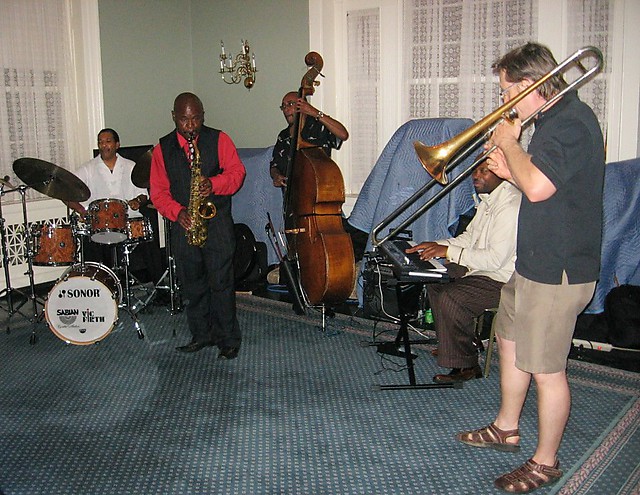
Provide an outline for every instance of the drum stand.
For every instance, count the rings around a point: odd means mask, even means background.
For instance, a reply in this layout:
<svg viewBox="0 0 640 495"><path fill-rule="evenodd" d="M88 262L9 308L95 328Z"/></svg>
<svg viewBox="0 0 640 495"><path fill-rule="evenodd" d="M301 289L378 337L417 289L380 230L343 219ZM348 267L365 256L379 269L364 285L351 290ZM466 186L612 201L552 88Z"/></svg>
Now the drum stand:
<svg viewBox="0 0 640 495"><path fill-rule="evenodd" d="M0 297L5 293L7 300L7 309L0 307L0 308L8 312L7 333L10 333L10 324L11 318L16 312L29 320L33 325L32 334L29 341L34 344L37 338L35 332L35 326L42 317L38 309L38 304L44 306L44 302L36 298L33 265L32 237L28 224L26 202L26 191L29 186L22 186L6 191L4 189L4 183L0 188L0 238L3 254L2 260L5 277L5 288L0 293ZM21 197L23 220L23 225L26 242L26 256L28 264L28 270L26 273L29 277L30 294L27 295L11 286L10 276L9 259L6 238L5 220L2 215L1 203L1 199L4 194L16 191L20 192ZM33 316L29 317L21 312L20 308L30 300L32 301ZM13 295L14 291L19 294L25 299L19 304L14 306Z"/></svg>
<svg viewBox="0 0 640 495"><path fill-rule="evenodd" d="M177 282L175 260L171 248L171 236L170 221L163 217L164 223L165 246L165 250L167 257L167 268L164 273L155 285L153 290L144 302L144 306L148 305L156 294L158 290L168 290L170 297L170 314L173 315L182 311L182 303L179 292L179 288Z"/></svg>
<svg viewBox="0 0 640 495"><path fill-rule="evenodd" d="M124 283L125 283L123 300L119 306L120 309L124 309L129 314L133 321L139 340L145 337L136 313L145 307L144 302L139 299L136 301L142 305L136 312L136 304L131 305L132 294L131 278L135 278L129 271L129 254L134 250L138 243L133 244L125 243L123 245ZM113 257L117 261L117 255ZM116 246L113 248L117 250Z"/></svg>

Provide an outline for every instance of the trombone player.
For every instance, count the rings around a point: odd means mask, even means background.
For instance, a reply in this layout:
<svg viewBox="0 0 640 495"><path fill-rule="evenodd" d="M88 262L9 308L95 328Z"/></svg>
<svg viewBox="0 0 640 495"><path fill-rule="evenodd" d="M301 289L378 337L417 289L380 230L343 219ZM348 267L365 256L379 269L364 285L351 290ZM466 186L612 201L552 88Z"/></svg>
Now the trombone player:
<svg viewBox="0 0 640 495"><path fill-rule="evenodd" d="M591 299L599 273L605 152L603 138L597 118L591 108L579 99L573 88L541 111L537 110L568 86L559 72L514 104L519 116L511 122L503 119L496 127L485 149L496 147L486 158L489 169L521 190L522 194L518 225L516 271L502 289L499 307L494 322L500 355L501 404L493 423L483 428L460 433L455 437L465 444L516 453L520 448L519 421L532 377L537 389L539 431L536 449L530 459L521 466L495 480L495 486L510 493L526 493L558 480L562 475L557 455L570 411L570 393L565 369L577 316ZM492 68L499 77L501 98L506 104L558 65L549 48L536 43L528 43L509 52L493 64ZM522 121L531 116L534 120L536 130L526 151L519 142Z"/></svg>

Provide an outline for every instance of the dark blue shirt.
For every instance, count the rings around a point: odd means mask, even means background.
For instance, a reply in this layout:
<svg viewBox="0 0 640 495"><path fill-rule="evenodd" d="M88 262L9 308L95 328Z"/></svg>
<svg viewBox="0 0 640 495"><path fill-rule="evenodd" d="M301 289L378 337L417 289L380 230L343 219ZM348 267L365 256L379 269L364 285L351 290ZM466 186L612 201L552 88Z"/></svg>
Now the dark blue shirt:
<svg viewBox="0 0 640 495"><path fill-rule="evenodd" d="M520 275L537 282L551 284L560 284L565 270L570 284L586 283L597 280L599 274L602 224L604 170L605 164L604 141L597 118L589 106L580 101L575 91L570 91L535 120L535 131L527 150L533 163L555 185L556 191L548 200L532 203L523 194L519 217L516 269Z"/></svg>

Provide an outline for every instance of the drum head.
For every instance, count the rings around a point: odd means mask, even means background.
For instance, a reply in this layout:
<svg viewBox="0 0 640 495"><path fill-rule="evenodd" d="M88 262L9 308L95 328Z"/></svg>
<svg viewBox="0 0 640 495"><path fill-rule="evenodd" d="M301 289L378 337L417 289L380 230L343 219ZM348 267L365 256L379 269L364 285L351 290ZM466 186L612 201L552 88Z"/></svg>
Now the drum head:
<svg viewBox="0 0 640 495"><path fill-rule="evenodd" d="M94 343L104 339L112 330L117 320L118 311L117 302L110 288L101 281L91 277L72 273L70 277L65 277L58 281L49 293L45 306L45 318L54 334L67 343L82 345Z"/></svg>

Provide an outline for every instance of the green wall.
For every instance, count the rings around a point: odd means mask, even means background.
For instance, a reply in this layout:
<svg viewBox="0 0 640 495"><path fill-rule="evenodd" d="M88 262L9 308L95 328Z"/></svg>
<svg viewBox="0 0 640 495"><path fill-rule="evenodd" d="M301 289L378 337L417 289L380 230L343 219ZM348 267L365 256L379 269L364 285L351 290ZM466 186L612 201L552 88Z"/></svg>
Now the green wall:
<svg viewBox="0 0 640 495"><path fill-rule="evenodd" d="M264 147L273 144L277 134L286 124L278 107L282 96L288 90L297 89L306 70L304 59L309 47L308 4L307 0L99 0L100 32L105 120L105 125L116 129L120 134L123 146L156 143L158 138L173 128L170 113L174 97L182 91L194 91L204 102L207 124L226 131L239 147ZM219 62L220 40L224 40L227 52L239 53L241 39L247 38L256 57L258 72L254 88L250 92L241 84L228 86L219 78Z"/></svg>

